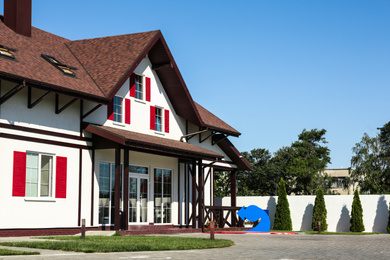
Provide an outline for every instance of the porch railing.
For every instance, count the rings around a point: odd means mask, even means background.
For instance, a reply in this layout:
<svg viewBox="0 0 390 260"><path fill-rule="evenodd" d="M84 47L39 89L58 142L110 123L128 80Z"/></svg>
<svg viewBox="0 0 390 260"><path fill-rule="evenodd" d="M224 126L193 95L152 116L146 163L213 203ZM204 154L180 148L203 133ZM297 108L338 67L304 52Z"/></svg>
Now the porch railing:
<svg viewBox="0 0 390 260"><path fill-rule="evenodd" d="M204 222L210 221L214 220L218 222L219 227L221 228L225 227L225 225L229 227L243 227L243 221L238 217L237 212L237 211L241 209L241 207L237 207L217 206L205 206L205 215Z"/></svg>

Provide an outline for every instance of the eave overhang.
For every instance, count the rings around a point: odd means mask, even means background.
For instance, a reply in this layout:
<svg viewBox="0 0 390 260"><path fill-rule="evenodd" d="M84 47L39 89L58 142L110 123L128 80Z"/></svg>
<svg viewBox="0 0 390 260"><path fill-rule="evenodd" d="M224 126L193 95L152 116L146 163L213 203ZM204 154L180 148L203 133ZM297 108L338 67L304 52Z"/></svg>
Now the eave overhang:
<svg viewBox="0 0 390 260"><path fill-rule="evenodd" d="M115 143L137 151L160 154L162 155L178 157L178 158L201 159L219 161L224 157L219 154L195 145L170 139L153 136L105 126L101 126L90 124L85 129L86 131ZM110 146L106 146L105 148L110 148Z"/></svg>

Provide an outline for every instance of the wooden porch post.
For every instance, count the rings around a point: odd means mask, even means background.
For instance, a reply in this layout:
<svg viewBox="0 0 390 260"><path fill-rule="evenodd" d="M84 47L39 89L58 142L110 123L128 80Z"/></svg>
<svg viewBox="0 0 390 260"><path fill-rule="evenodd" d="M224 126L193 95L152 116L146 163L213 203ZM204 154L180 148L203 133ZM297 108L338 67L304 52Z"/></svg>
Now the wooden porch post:
<svg viewBox="0 0 390 260"><path fill-rule="evenodd" d="M124 226L124 230L128 230L129 218L128 219L129 213L129 209L128 205L130 204L128 202L129 190L129 150L128 148L124 148L124 168L123 187L123 216Z"/></svg>
<svg viewBox="0 0 390 260"><path fill-rule="evenodd" d="M196 160L193 160L192 163L192 169L191 173L192 177L192 228L196 228Z"/></svg>
<svg viewBox="0 0 390 260"><path fill-rule="evenodd" d="M121 159L120 161L121 150L119 146L118 145L115 149L115 179L114 190L115 194L114 203L114 230L120 230L120 168L121 164L120 166Z"/></svg>
<svg viewBox="0 0 390 260"><path fill-rule="evenodd" d="M236 170L233 170L231 173L231 207L236 207L236 187ZM232 216L232 226L235 227L237 226L236 219L236 218ZM235 211L234 212L235 214Z"/></svg>
<svg viewBox="0 0 390 260"><path fill-rule="evenodd" d="M203 192L204 186L203 179L203 175L202 160L199 160L198 163L198 228L202 228L202 232L204 232L204 228L203 217L204 217L203 210Z"/></svg>

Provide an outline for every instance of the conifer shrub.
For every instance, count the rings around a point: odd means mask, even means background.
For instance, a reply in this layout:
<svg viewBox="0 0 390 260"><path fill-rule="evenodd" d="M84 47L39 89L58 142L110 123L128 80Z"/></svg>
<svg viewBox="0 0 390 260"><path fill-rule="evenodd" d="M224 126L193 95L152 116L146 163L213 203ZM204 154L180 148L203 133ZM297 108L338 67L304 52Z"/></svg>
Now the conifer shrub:
<svg viewBox="0 0 390 260"><path fill-rule="evenodd" d="M292 229L292 224L291 217L288 200L287 199L287 194L284 180L281 178L278 189L278 199L276 207L275 219L274 224L274 229L277 230L282 230L291 231Z"/></svg>
<svg viewBox="0 0 390 260"><path fill-rule="evenodd" d="M319 188L316 193L316 197L314 206L313 211L312 226L312 230L314 231L318 231L319 229L318 222L322 223L321 224L321 231L323 231L327 230L328 225L327 224L327 212L324 198L324 194L321 188Z"/></svg>
<svg viewBox="0 0 390 260"><path fill-rule="evenodd" d="M350 223L350 231L353 232L361 232L365 230L365 228L363 222L363 211L360 199L358 190L356 189L354 193L351 216Z"/></svg>
<svg viewBox="0 0 390 260"><path fill-rule="evenodd" d="M389 205L389 211L388 222L387 227L387 231L390 235L390 202Z"/></svg>

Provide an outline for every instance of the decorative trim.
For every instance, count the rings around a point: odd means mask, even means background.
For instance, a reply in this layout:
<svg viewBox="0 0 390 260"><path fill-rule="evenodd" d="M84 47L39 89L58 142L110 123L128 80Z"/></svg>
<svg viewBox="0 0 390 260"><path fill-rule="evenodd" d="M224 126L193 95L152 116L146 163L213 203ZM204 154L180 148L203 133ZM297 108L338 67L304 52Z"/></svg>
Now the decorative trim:
<svg viewBox="0 0 390 260"><path fill-rule="evenodd" d="M73 144L57 141L48 140L44 139L31 137L15 135L14 134L0 133L0 138L4 138L17 140L33 142L47 144L60 146L72 148L84 149L88 150L92 149L92 147L84 145Z"/></svg>
<svg viewBox="0 0 390 260"><path fill-rule="evenodd" d="M68 134L60 133L52 131L39 129L29 127L13 125L8 124L0 123L0 128L12 129L13 130L22 131L32 133L41 134L58 137L71 139L83 141L92 142L92 138L82 137Z"/></svg>

